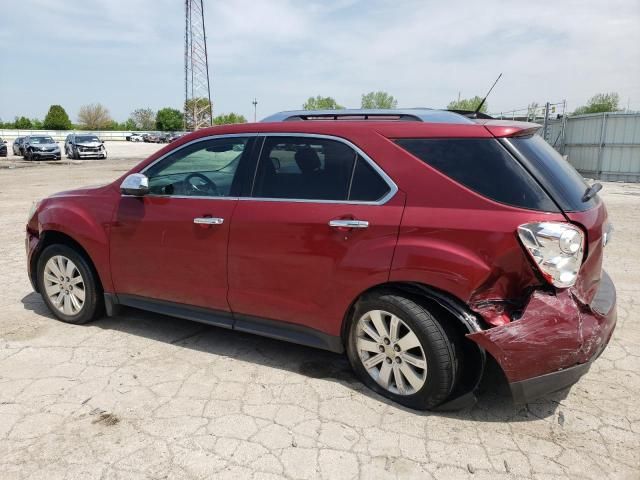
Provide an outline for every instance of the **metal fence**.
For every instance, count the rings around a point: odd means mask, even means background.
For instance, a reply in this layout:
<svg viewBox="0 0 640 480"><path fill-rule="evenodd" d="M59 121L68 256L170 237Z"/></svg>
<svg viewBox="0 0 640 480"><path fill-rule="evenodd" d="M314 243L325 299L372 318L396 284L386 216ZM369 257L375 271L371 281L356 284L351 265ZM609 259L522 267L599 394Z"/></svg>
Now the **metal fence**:
<svg viewBox="0 0 640 480"><path fill-rule="evenodd" d="M127 136L131 135L132 131L93 131L71 130L66 131L44 130L36 130L4 129L0 129L0 138L7 140L12 140L19 136L36 135L45 135L50 136L57 141L64 141L69 134L73 133L97 135L101 139L104 141L125 141Z"/></svg>
<svg viewBox="0 0 640 480"><path fill-rule="evenodd" d="M586 177L610 181L640 182L640 113L601 113L569 117L548 122L546 140L563 155L567 155L569 162Z"/></svg>

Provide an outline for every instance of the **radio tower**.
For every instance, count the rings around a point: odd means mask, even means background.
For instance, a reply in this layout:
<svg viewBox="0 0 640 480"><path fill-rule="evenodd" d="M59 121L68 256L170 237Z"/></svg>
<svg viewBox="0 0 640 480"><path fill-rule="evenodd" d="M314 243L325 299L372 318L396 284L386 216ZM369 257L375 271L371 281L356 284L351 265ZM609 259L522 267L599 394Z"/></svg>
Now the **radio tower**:
<svg viewBox="0 0 640 480"><path fill-rule="evenodd" d="M203 0L185 0L185 89L184 124L185 130L194 130L212 125L212 110L207 53L205 26L204 21Z"/></svg>

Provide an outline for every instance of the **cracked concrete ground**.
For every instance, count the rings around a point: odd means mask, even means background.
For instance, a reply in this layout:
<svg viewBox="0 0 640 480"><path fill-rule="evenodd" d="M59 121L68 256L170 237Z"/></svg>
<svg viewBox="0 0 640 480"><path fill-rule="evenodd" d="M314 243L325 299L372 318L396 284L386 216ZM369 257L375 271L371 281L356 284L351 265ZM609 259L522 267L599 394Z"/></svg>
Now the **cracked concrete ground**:
<svg viewBox="0 0 640 480"><path fill-rule="evenodd" d="M498 373L485 379L477 406L455 413L416 412L395 405L364 388L354 377L342 356L130 309L117 316L80 327L54 321L39 296L32 292L25 271L23 229L31 201L60 190L110 181L136 162L131 158L113 160L5 169L12 159L0 161L0 430L0 479L256 478L324 479L451 478L497 479L506 478L570 479L640 478L640 336L636 295L640 293L640 184L606 184L603 193L616 229L604 261L619 290L619 323L610 346L585 377L571 389L523 407L514 407ZM149 146L128 145L113 148L136 153Z"/></svg>

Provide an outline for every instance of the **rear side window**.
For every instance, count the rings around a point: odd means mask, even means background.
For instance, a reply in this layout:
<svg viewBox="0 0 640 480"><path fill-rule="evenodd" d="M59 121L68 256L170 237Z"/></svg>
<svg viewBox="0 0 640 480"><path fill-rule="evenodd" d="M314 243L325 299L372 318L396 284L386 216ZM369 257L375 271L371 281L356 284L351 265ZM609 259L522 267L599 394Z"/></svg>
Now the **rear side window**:
<svg viewBox="0 0 640 480"><path fill-rule="evenodd" d="M504 147L496 139L398 139L397 143L412 154L426 163L457 182L482 195L498 202L517 207L548 212L557 212L558 208L536 181Z"/></svg>
<svg viewBox="0 0 640 480"><path fill-rule="evenodd" d="M535 136L507 139L511 144L524 156L529 168L539 181L544 184L564 211L583 211L593 208L597 201L597 195L584 203L582 199L588 186L584 179L569 162L565 160L540 136Z"/></svg>

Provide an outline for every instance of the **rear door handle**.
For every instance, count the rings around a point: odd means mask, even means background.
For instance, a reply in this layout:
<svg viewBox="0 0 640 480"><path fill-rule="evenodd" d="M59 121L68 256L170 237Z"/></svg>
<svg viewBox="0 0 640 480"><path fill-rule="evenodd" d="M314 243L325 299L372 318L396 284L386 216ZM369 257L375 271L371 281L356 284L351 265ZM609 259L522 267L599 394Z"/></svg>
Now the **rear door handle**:
<svg viewBox="0 0 640 480"><path fill-rule="evenodd" d="M364 220L344 219L337 219L329 221L329 226L333 228L353 228L364 229L369 227L369 222Z"/></svg>
<svg viewBox="0 0 640 480"><path fill-rule="evenodd" d="M197 217L193 219L194 224L203 225L218 225L223 224L224 220L223 218L213 217Z"/></svg>

